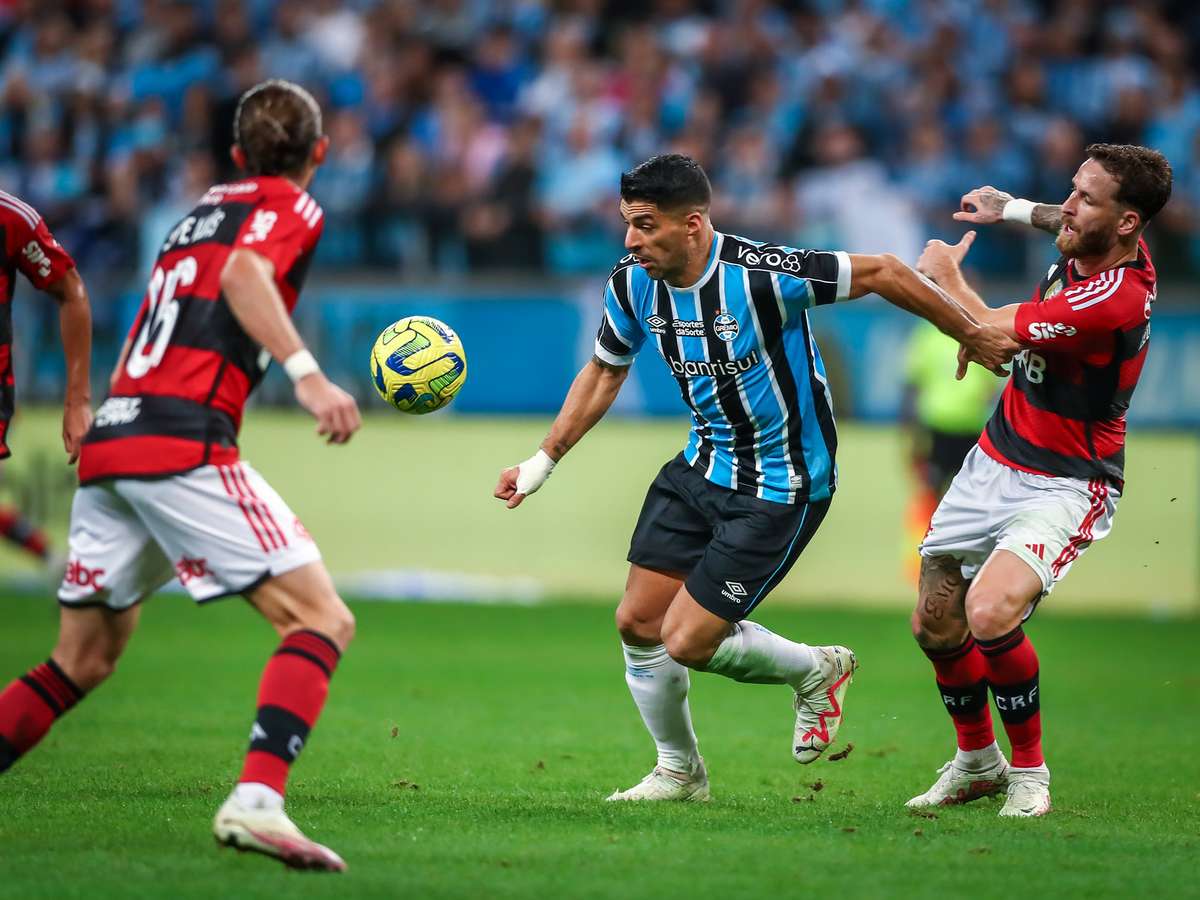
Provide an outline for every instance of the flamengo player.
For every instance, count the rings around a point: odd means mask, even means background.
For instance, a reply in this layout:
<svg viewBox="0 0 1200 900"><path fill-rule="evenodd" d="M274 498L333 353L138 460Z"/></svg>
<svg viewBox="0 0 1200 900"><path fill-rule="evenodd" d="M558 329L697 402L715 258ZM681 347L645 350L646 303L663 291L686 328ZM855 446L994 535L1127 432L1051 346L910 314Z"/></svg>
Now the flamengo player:
<svg viewBox="0 0 1200 900"><path fill-rule="evenodd" d="M70 571L58 594L62 607L59 640L49 660L11 683L0 697L0 771L35 745L53 724L111 673L138 621L139 603L176 574L197 603L242 593L284 638L263 672L248 753L239 782L213 823L218 841L275 856L291 866L335 870L346 867L337 854L305 838L283 811L287 774L323 707L331 674L354 632L354 618L335 591L315 545L279 495L238 454L236 439L246 399L272 358L280 360L295 383L296 398L334 443L345 443L361 424L354 400L324 377L289 318L321 231L322 211L304 190L327 151L318 105L306 91L288 82L267 81L243 94L236 113L233 159L249 178L212 188L165 239L142 307L113 376L112 389L83 445L69 535Z"/></svg>
<svg viewBox="0 0 1200 900"><path fill-rule="evenodd" d="M912 807L962 803L1005 790L1001 816L1041 816L1050 810L1049 773L1042 754L1038 658L1021 625L1090 544L1108 534L1122 490L1126 413L1147 352L1157 277L1141 232L1170 196L1172 177L1169 164L1159 152L1139 146L1095 144L1073 179L1073 190L1061 206L1034 204L984 186L965 195L955 219L984 224L1003 220L1020 221L1055 233L1060 256L1027 302L989 310L963 280L958 266L975 236L970 231L956 247L932 241L917 265L981 320L997 326L1024 345L998 407L937 510L921 548L922 570L913 626L915 637L934 665L940 695L958 731L958 751L929 790L907 802ZM994 740L987 696L989 685L1013 749L1009 766Z"/></svg>
<svg viewBox="0 0 1200 900"><path fill-rule="evenodd" d="M15 196L0 191L0 378L0 460L9 457L8 432L15 409L15 390L12 360L12 340L11 304L18 269L34 287L51 295L60 304L60 324L67 374L62 433L63 443L71 464L77 461L81 441L91 424L90 377L91 313L86 289L71 257L53 237L41 216L31 207ZM14 509L0 506L0 535L44 559L49 558L45 536Z"/></svg>

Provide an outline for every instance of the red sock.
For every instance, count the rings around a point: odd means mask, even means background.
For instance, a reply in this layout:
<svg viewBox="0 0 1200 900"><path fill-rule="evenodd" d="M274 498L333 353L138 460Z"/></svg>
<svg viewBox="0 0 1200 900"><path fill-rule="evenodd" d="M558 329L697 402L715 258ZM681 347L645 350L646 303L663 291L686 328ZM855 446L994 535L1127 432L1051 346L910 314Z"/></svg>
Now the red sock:
<svg viewBox="0 0 1200 900"><path fill-rule="evenodd" d="M57 719L73 707L84 696L82 692L52 659L35 667L23 676L11 682L0 696L0 772L5 770L40 741Z"/></svg>
<svg viewBox="0 0 1200 900"><path fill-rule="evenodd" d="M314 631L304 630L288 635L268 662L260 682L257 717L252 728L250 745L239 781L265 784L282 794L285 788L290 766L298 756L323 707L328 691L329 682L340 655L336 645L328 638Z"/></svg>
<svg viewBox="0 0 1200 900"><path fill-rule="evenodd" d="M978 644L986 662L988 679L1006 732L1011 742L1011 765L1021 768L1036 767L1044 763L1041 741L1039 666L1036 651L1019 625L1013 632L992 640L979 640Z"/></svg>
<svg viewBox="0 0 1200 900"><path fill-rule="evenodd" d="M48 551L48 541L44 532L33 525L13 507L0 507L0 536L8 540L40 558L45 558Z"/></svg>
<svg viewBox="0 0 1200 900"><path fill-rule="evenodd" d="M957 734L958 747L963 750L977 750L989 746L995 740L987 697L986 665L974 638L969 634L963 644L951 650L936 650L923 648L934 667L941 698L953 721Z"/></svg>

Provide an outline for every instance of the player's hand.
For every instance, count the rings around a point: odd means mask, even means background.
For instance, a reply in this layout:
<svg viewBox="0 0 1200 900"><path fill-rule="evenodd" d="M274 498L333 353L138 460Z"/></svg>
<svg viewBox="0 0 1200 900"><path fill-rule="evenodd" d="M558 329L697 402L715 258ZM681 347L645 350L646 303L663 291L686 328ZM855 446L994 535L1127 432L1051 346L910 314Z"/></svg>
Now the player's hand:
<svg viewBox="0 0 1200 900"><path fill-rule="evenodd" d="M526 496L536 492L550 476L556 463L544 450L540 449L533 457L515 466L507 468L502 471L493 496L506 502L507 508L512 509L520 505Z"/></svg>
<svg viewBox="0 0 1200 900"><path fill-rule="evenodd" d="M965 375L969 362L975 362L999 376L1007 376L1008 372L1004 367L1020 350L1020 345L1006 334L1003 330L991 325L983 325L969 343L964 343L960 348L956 379L961 380Z"/></svg>
<svg viewBox="0 0 1200 900"><path fill-rule="evenodd" d="M974 242L977 233L973 230L965 233L958 243L950 245L940 240L929 240L916 264L916 269L938 283L944 283L947 277L959 269L963 260Z"/></svg>
<svg viewBox="0 0 1200 900"><path fill-rule="evenodd" d="M987 185L969 191L960 199L960 210L952 215L955 220L977 224L992 224L1001 222L1004 207L1007 202L1014 199L1012 195Z"/></svg>
<svg viewBox="0 0 1200 900"><path fill-rule="evenodd" d="M317 435L328 435L328 443L344 445L361 426L361 418L356 402L352 396L328 380L324 374L318 371L301 378L295 385L295 395L298 403L317 420Z"/></svg>
<svg viewBox="0 0 1200 900"><path fill-rule="evenodd" d="M62 434L64 449L68 456L68 463L73 465L77 462L82 441L92 424L93 414L89 403L85 401L68 401L64 407Z"/></svg>

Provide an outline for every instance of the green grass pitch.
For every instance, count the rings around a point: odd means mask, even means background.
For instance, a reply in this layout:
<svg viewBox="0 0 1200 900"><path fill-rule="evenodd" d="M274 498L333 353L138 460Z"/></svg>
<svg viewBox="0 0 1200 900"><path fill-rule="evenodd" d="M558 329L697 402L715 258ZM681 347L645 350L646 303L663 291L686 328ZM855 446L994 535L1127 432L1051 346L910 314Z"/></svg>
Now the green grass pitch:
<svg viewBox="0 0 1200 900"><path fill-rule="evenodd" d="M628 534L649 479L683 442L682 422L604 421L523 509L508 513L489 497L499 468L526 457L548 427L546 421L372 415L349 448L322 447L303 417L255 410L242 441L247 456L288 499L318 539L335 574L401 568L535 578L550 602L532 607L354 603L360 634L334 680L329 706L296 770L288 807L300 825L347 857L346 877L302 874L213 846L209 822L240 767L259 674L276 638L240 600L197 609L178 595L154 598L116 676L61 723L32 755L0 778L0 897L688 897L1053 897L1199 896L1200 811L1200 621L1195 618L1200 447L1193 437L1134 433L1129 446L1129 484L1112 536L1087 554L1029 627L1042 659L1045 720L1056 810L1045 821L1004 822L992 800L919 818L904 811L903 800L928 786L951 751L952 736L927 664L907 635L911 588L901 571L905 544L899 524L907 489L902 440L894 429L843 425L840 492L819 535L762 612L761 622L799 640L853 645L862 663L839 748L854 743L848 758L799 767L790 758L791 711L786 689L693 677L693 709L716 798L705 807L611 807L601 798L644 775L654 755L627 692L611 614L624 577ZM55 414L33 410L18 422L7 490L47 485L51 531L62 538L71 475L58 458ZM46 657L58 614L50 599L0 591L0 684ZM0 547L0 574L29 568Z"/></svg>
<svg viewBox="0 0 1200 900"><path fill-rule="evenodd" d="M950 751L952 732L935 694L929 667L911 643L902 612L764 609L762 622L797 639L850 642L862 660L838 749L854 744L847 758L800 767L790 758L791 713L787 689L693 676L692 709L713 782L714 802L697 807L611 807L602 797L644 775L654 752L628 696L609 609L579 604L521 608L355 603L360 635L334 679L329 705L294 773L289 806L299 824L346 856L350 869L344 877L288 872L267 859L217 849L209 831L211 818L238 771L260 668L276 641L241 600L195 609L180 597L159 597L145 607L142 625L114 678L63 720L40 747L0 779L0 897L692 897L1060 897L1195 896L1200 836L1197 623L1045 617L1030 626L1042 659L1047 752L1054 772L1055 811L1043 821L1001 821L993 800L919 817L905 812L902 801L927 786ZM44 657L57 613L47 601L5 596L0 644L5 679Z"/></svg>

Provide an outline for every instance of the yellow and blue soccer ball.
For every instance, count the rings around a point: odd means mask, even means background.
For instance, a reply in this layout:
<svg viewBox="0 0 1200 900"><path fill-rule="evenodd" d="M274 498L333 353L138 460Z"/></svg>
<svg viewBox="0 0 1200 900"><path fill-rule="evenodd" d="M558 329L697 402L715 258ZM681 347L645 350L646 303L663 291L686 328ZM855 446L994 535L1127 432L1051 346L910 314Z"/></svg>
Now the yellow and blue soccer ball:
<svg viewBox="0 0 1200 900"><path fill-rule="evenodd" d="M372 348L370 362L373 382L381 397L402 412L417 414L429 413L448 405L466 381L466 357L462 343L455 332L439 320L425 316L410 316L393 323L378 336Z"/></svg>

